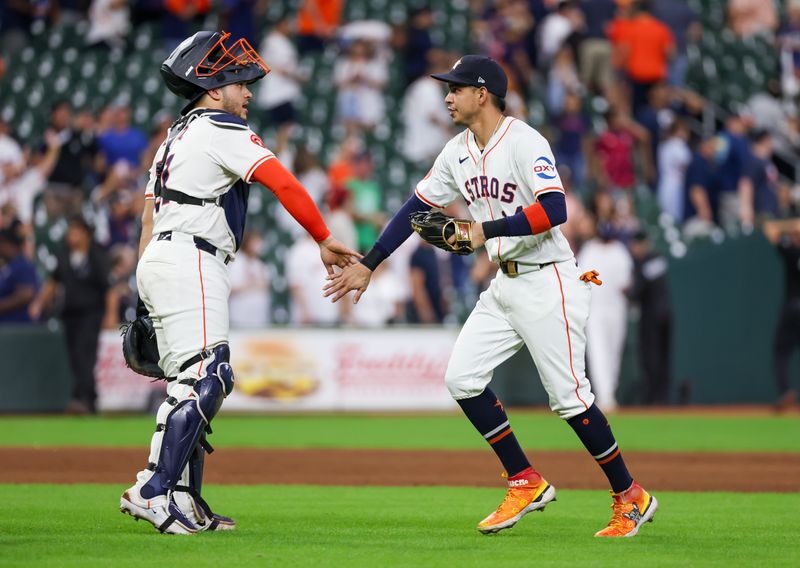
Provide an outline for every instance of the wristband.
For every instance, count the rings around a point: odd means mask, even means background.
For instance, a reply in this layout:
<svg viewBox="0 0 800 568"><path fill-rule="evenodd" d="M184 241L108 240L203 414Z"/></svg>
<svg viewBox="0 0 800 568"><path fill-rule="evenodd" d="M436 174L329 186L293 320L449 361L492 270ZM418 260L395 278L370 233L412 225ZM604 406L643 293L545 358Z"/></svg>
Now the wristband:
<svg viewBox="0 0 800 568"><path fill-rule="evenodd" d="M386 259L388 255L386 255L375 245L360 261L361 263L372 271L374 271L381 262Z"/></svg>

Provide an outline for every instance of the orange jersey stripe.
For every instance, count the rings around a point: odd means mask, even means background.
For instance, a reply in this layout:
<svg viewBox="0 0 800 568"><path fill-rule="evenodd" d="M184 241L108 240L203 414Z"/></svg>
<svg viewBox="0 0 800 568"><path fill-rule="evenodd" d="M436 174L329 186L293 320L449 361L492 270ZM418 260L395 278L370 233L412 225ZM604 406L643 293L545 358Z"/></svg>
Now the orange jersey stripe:
<svg viewBox="0 0 800 568"><path fill-rule="evenodd" d="M262 164L270 159L275 158L275 156L273 155L263 157L255 162L248 171L244 179L245 183L250 183L250 180L254 171Z"/></svg>
<svg viewBox="0 0 800 568"><path fill-rule="evenodd" d="M443 208L442 206L435 204L424 197L415 189L415 193L417 197L425 203L435 208Z"/></svg>
<svg viewBox="0 0 800 568"><path fill-rule="evenodd" d="M473 163L477 163L476 159L472 153L469 142L469 135L470 131L468 129L465 133L465 141L468 152L473 162Z"/></svg>
<svg viewBox="0 0 800 568"><path fill-rule="evenodd" d="M483 173L485 176L485 163L489 153L496 147L507 133L515 120L514 118L511 118L508 125L503 133L498 140L489 150L485 152L484 156Z"/></svg>
<svg viewBox="0 0 800 568"><path fill-rule="evenodd" d="M484 176L486 173L486 163L489 153L497 146L508 131L514 119L512 118L505 130L501 136L495 144L487 151L485 153L483 157L482 172ZM501 250L502 238L498 236L497 241L497 253L498 259L502 260L501 254ZM491 205L491 201L487 198L487 203L489 207L490 213L492 220L496 220L495 219Z"/></svg>
<svg viewBox="0 0 800 568"><path fill-rule="evenodd" d="M557 191L563 193L565 193L564 189L560 187L554 186L552 186L535 191L534 195L537 196L541 193L552 191Z"/></svg>

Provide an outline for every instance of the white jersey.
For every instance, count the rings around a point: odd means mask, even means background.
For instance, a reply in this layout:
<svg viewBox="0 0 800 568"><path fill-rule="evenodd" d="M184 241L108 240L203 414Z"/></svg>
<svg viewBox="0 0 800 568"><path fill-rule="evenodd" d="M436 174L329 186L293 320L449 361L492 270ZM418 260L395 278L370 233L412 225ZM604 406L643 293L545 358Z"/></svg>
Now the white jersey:
<svg viewBox="0 0 800 568"><path fill-rule="evenodd" d="M153 230L155 235L169 230L199 236L226 253L232 254L238 249L242 236L251 176L258 166L275 156L241 118L221 110L196 109L187 114L188 123L171 142L162 173L162 187L181 192L196 198L211 199L225 195L222 207L209 202L203 206L179 203L155 197L156 165L162 160L167 142L162 143L150 168L150 178L146 188L146 199L156 199Z"/></svg>
<svg viewBox="0 0 800 568"><path fill-rule="evenodd" d="M437 158L431 171L416 187L416 196L433 207L443 208L462 195L475 221L483 222L513 215L522 209L534 204L539 195L549 192L564 192L553 154L548 143L540 133L522 121L505 116L482 152L478 149L473 133L467 129L449 141ZM488 240L485 245L492 261L516 261L529 264L541 264L564 261L573 257L570 246L557 226L537 235L518 237L499 237Z"/></svg>

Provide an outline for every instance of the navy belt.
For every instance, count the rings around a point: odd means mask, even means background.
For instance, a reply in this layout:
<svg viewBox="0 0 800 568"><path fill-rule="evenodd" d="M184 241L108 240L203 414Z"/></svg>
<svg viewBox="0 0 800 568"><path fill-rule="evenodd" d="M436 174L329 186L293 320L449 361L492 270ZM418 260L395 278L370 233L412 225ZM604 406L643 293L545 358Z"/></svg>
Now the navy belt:
<svg viewBox="0 0 800 568"><path fill-rule="evenodd" d="M196 248L215 256L216 256L219 249L201 237L193 236L193 240ZM160 240L172 241L172 231L166 231L158 234L157 240L162 241ZM230 255L225 255L223 262L227 265L231 259Z"/></svg>

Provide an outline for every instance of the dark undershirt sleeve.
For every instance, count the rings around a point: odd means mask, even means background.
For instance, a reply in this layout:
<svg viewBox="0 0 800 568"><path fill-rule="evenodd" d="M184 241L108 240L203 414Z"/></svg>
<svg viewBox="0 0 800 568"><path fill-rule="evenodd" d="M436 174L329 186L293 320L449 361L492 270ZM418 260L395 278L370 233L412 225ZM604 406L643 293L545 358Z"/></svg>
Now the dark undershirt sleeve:
<svg viewBox="0 0 800 568"><path fill-rule="evenodd" d="M370 251L359 261L373 271L384 260L390 256L413 232L408 218L412 213L431 210L432 207L420 200L414 193L404 204L392 218Z"/></svg>
<svg viewBox="0 0 800 568"><path fill-rule="evenodd" d="M543 194L539 197L537 203L519 212L514 215L483 223L483 231L487 239L503 236L522 236L534 234L542 231L536 231L530 222L532 210L541 207L550 225L545 230L563 223L567 218L565 194L554 191Z"/></svg>

